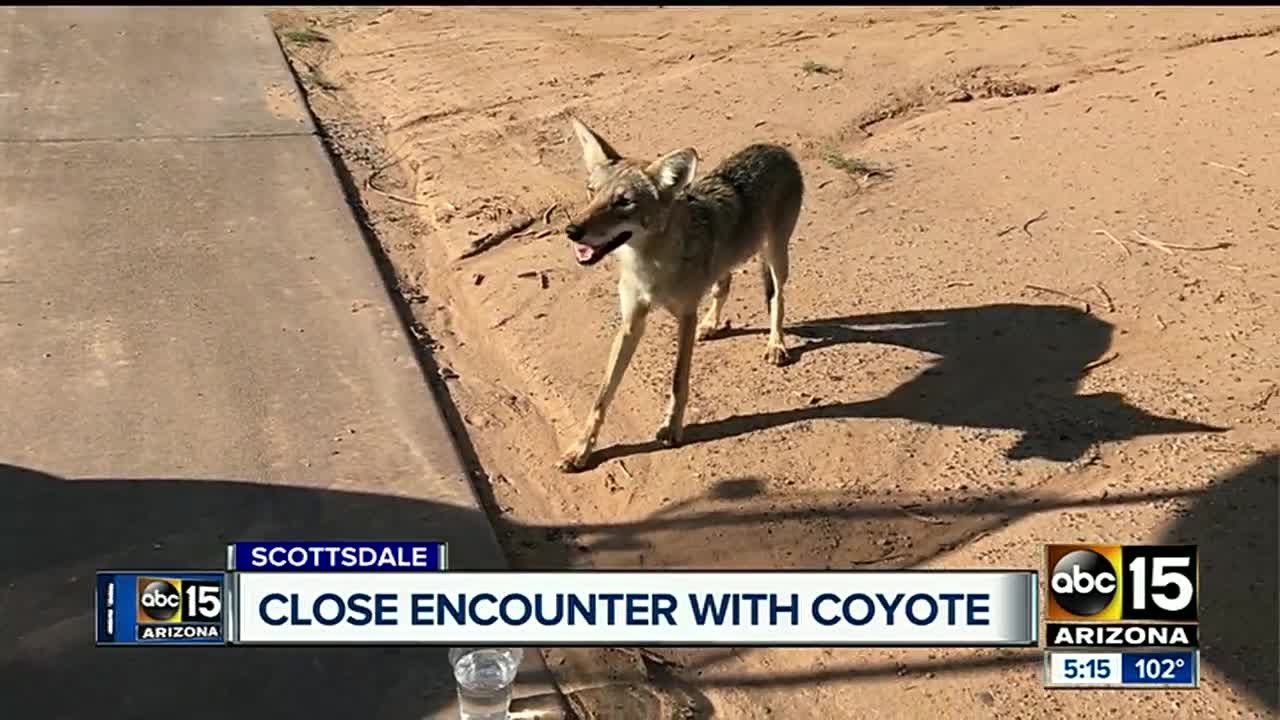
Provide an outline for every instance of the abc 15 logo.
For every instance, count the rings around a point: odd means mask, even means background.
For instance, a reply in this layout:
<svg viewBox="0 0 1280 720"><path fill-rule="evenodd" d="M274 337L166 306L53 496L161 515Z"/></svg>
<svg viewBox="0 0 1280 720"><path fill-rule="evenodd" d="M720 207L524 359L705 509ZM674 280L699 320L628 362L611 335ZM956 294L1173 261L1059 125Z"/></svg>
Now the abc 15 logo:
<svg viewBox="0 0 1280 720"><path fill-rule="evenodd" d="M1048 545L1046 550L1047 598L1047 619L1051 621L1169 621L1198 622L1199 573L1197 545Z"/></svg>
<svg viewBox="0 0 1280 720"><path fill-rule="evenodd" d="M139 623L220 622L222 614L222 583L166 577L137 577L137 618Z"/></svg>

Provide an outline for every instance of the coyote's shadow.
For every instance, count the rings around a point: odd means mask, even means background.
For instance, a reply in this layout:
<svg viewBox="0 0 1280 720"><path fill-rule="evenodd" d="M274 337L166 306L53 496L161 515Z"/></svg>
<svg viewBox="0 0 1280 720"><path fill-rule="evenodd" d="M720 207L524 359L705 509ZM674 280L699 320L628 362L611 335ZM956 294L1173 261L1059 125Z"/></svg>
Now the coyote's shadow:
<svg viewBox="0 0 1280 720"><path fill-rule="evenodd" d="M1211 425L1152 414L1127 402L1120 394L1111 392L1077 395L1081 380L1093 364L1102 361L1112 339L1113 326L1091 314L1069 306L1000 304L982 306L912 311L833 318L791 326L789 334L808 340L792 348L799 357L845 343L891 344L940 356L908 382L873 400L822 405L748 415L738 415L686 427L686 443L706 442L806 420L865 418L902 418L935 425L1017 430L1022 436L1008 454L1010 459L1043 458L1058 461L1079 460L1094 444L1148 435L1223 431ZM603 447L593 458L594 463L660 448L656 442ZM851 378L850 382L866 385L870 380ZM759 332L739 330L728 335Z"/></svg>

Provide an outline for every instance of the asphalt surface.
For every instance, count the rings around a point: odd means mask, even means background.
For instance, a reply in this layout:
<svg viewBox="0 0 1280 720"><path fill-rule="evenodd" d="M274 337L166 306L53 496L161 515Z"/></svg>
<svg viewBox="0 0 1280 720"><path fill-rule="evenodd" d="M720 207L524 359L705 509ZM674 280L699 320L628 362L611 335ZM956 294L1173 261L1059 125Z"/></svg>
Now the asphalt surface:
<svg viewBox="0 0 1280 720"><path fill-rule="evenodd" d="M455 568L499 568L505 564L426 381L418 358L259 8L21 8L0 8L0 386L7 411L0 435L0 706L46 718L231 718L423 718L453 713L454 689L442 649L283 648L111 649L93 647L92 582L95 570L110 568L220 568L226 543L240 539L444 538ZM522 690L542 691L537 660L526 665Z"/></svg>

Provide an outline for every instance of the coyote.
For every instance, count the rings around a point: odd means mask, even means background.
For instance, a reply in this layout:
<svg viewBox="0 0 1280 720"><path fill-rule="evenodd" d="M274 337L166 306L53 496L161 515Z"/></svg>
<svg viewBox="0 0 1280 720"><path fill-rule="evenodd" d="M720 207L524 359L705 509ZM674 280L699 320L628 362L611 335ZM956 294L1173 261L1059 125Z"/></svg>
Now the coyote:
<svg viewBox="0 0 1280 720"><path fill-rule="evenodd" d="M666 447L681 442L694 339L708 339L719 330L721 313L729 293L732 271L758 252L771 324L764 359L778 366L791 360L783 338L784 288L788 273L788 244L799 215L804 190L802 174L795 157L782 146L755 143L728 158L710 174L694 182L699 157L693 148L678 149L652 162L623 158L611 145L575 117L570 122L581 146L587 177L588 202L565 229L579 264L590 267L615 250L619 259L621 327L614 339L601 388L581 431L557 464L564 472L585 468L605 415L641 337L649 309L656 304L675 315L678 326L678 348L666 416L655 437ZM699 302L711 290L711 305L699 324L697 317Z"/></svg>

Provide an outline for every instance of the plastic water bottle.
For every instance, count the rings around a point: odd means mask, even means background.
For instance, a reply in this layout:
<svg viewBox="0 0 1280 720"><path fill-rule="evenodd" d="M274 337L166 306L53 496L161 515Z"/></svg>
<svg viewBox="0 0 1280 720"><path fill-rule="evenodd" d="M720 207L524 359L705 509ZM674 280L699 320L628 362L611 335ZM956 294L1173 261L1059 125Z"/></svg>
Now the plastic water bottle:
<svg viewBox="0 0 1280 720"><path fill-rule="evenodd" d="M454 648L449 651L449 659L452 666L458 690L460 720L506 720L511 702L514 683L523 654L521 648Z"/></svg>

